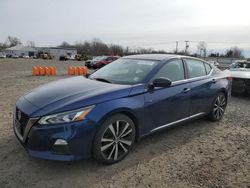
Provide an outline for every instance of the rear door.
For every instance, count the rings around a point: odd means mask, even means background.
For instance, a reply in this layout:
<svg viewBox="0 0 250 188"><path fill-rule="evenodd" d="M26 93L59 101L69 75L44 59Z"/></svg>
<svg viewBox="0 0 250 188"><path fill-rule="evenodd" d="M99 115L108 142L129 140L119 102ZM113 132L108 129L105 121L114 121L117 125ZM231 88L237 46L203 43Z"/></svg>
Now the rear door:
<svg viewBox="0 0 250 188"><path fill-rule="evenodd" d="M187 117L189 114L190 97L189 92L189 84L185 80L185 76L184 65L181 59L176 59L166 63L156 74L152 79L152 82L155 78L164 77L169 79L172 81L172 85L167 88L156 88L152 91L148 91L145 95L145 121L150 124L155 126L151 129L157 129L166 126L171 123Z"/></svg>
<svg viewBox="0 0 250 188"><path fill-rule="evenodd" d="M190 87L191 90L190 95L191 102L190 107L190 116L200 113L208 113L211 108L212 101L214 96L217 91L218 90L213 87L216 82L216 80L211 76L210 76L212 72L212 69L210 65L200 60L192 59L188 59L188 57L185 61L187 71L189 79Z"/></svg>

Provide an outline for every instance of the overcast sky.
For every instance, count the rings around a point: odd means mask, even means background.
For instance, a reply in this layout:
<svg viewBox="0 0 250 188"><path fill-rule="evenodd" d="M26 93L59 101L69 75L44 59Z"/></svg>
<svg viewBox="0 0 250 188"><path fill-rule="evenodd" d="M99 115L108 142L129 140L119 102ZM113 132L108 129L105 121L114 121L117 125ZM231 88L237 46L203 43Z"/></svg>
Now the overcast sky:
<svg viewBox="0 0 250 188"><path fill-rule="evenodd" d="M137 47L145 47L172 51L175 47L175 41L180 41L180 49L184 48L184 40L190 40L190 50L195 50L198 41L203 41L207 42L209 51L213 50L218 50L231 47L236 45L250 54L250 0L162 0L87 0L0 0L0 16L1 20L0 37L0 42L4 42L8 35L15 36L21 39L24 45L26 41L34 41L37 46L50 46L57 45L64 41L71 43L98 38L107 43L116 43L124 46Z"/></svg>

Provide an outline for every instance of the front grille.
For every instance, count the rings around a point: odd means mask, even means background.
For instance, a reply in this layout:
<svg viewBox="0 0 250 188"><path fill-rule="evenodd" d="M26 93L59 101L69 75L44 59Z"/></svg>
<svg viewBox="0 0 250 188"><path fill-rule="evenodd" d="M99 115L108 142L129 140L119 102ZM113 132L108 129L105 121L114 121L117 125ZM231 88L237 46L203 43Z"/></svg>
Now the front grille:
<svg viewBox="0 0 250 188"><path fill-rule="evenodd" d="M19 132L21 135L22 137L24 133L24 131L25 129L29 120L29 117L24 113L17 108L16 109L15 117L16 121L18 121L20 123L20 127Z"/></svg>

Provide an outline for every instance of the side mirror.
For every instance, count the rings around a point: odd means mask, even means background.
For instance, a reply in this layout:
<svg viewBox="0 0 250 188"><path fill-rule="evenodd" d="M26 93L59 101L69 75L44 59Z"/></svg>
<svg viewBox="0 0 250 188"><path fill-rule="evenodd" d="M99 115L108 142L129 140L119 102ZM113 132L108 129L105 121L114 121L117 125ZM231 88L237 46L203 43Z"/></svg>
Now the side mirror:
<svg viewBox="0 0 250 188"><path fill-rule="evenodd" d="M161 78L157 78L154 80L153 81L150 87L151 89L155 87L161 87L165 88L170 87L172 83L170 79L163 77L159 77Z"/></svg>

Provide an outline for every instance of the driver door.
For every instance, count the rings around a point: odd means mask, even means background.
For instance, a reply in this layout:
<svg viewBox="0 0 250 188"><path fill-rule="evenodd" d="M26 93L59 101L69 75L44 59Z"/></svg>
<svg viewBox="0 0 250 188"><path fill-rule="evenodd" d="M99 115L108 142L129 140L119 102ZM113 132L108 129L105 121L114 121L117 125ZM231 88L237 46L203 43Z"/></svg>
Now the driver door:
<svg viewBox="0 0 250 188"><path fill-rule="evenodd" d="M172 82L171 86L167 88L154 88L153 90L149 91L145 94L145 106L146 122L148 122L152 125L151 129L158 129L169 125L177 121L185 118L189 116L190 98L190 85L185 80L185 76L184 65L181 59L174 59L176 60L171 60L164 65L153 78L152 81L156 78L163 77L170 79Z"/></svg>

